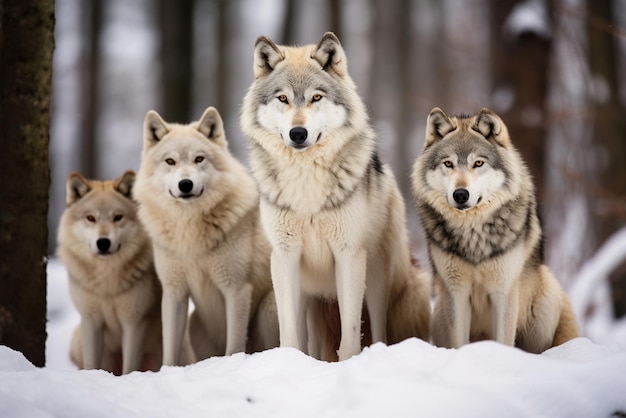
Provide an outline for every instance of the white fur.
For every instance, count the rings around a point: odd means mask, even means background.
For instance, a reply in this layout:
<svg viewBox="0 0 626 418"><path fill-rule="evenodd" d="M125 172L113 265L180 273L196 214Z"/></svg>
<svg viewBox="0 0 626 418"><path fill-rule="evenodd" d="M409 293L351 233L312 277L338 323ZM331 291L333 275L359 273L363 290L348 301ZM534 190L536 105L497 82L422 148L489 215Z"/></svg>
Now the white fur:
<svg viewBox="0 0 626 418"><path fill-rule="evenodd" d="M215 355L228 355L246 350L249 325L259 318L265 318L259 329L252 329L260 340L250 341L248 345L258 350L275 346L273 334L277 334L277 325L271 314L257 312L258 306L272 310L273 303L263 303L265 298L273 299L269 274L269 247L260 229L258 214L258 194L253 181L245 169L228 151L221 118L215 108L208 108L199 121L187 125L167 124L153 110L147 114L144 131L144 148L134 196L140 201L139 216L153 240L157 272L163 285L163 330L164 364L171 365L179 364L180 349L187 321L188 298L192 299L196 308L190 324L191 339L199 359ZM178 185L181 180L192 180L194 189L184 194Z"/></svg>
<svg viewBox="0 0 626 418"><path fill-rule="evenodd" d="M339 360L347 359L361 351L361 314L365 300L369 314L372 341L393 342L412 336L427 338L428 298L428 282L411 265L404 218L404 203L389 168L380 166L374 174L370 164L375 150L374 134L369 124L364 106L347 71L345 54L335 36L327 33L318 44L295 48L274 45L268 38L259 37L255 51L255 72L257 79L244 99L241 126L253 145L250 156L250 164L262 196L260 205L262 224L272 246L271 271L277 302L281 346L295 347L322 358L329 348L319 346L328 341L328 335L318 334L324 320L316 306L320 299L337 300L339 309L341 339L337 353ZM295 87L286 76L272 100L265 104L257 102L256 84L283 70L293 71L309 84L302 89L303 103L296 105ZM343 99L350 102L350 116L346 107L329 99L316 87L327 74L340 83ZM293 127L305 127L309 133L303 148L296 148L288 136ZM329 199L337 202L337 207L328 207ZM397 302L393 307L389 305L391 299Z"/></svg>
<svg viewBox="0 0 626 418"><path fill-rule="evenodd" d="M161 288L155 273L150 242L136 215L136 205L129 197L135 173L127 172L120 179L101 182L87 180L77 173L71 174L67 182L68 206L62 216L58 233L58 254L67 267L70 280L70 295L81 317L81 324L75 331L71 346L71 357L78 367L88 369L101 368L118 374L146 368L157 371L161 364L161 333L160 306ZM96 244L99 239L109 239L111 243L110 249L103 253ZM183 360L186 365L194 359L187 351Z"/></svg>

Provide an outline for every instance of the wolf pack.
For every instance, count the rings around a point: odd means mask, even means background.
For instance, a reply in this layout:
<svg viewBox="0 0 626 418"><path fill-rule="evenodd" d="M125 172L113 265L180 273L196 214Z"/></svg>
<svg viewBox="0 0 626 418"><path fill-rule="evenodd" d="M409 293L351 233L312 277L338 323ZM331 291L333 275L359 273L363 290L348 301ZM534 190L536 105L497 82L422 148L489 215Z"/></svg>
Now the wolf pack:
<svg viewBox="0 0 626 418"><path fill-rule="evenodd" d="M70 344L70 357L80 369L103 369L119 375L138 370L158 371L162 366L186 365L214 356L257 352L277 347L293 347L321 361L347 360L372 343L394 344L415 337L441 347L454 348L486 338L536 354L578 336L578 327L566 293L543 261L543 235L531 175L512 142L503 119L485 107L474 115L450 116L437 106L428 114L423 151L416 157L411 176L413 203L422 223L429 260L420 265L412 254L406 226L405 203L391 169L379 159L376 134L348 69L345 51L334 33L326 32L318 43L300 47L277 45L265 35L258 38L254 46L254 80L244 98L239 125L249 142L249 169L231 154L219 110L209 106L199 120L188 124L168 122L152 109L145 117L140 168L108 181L91 180L74 171L67 180L67 204L58 229L58 254L68 270L70 295L81 317Z"/></svg>

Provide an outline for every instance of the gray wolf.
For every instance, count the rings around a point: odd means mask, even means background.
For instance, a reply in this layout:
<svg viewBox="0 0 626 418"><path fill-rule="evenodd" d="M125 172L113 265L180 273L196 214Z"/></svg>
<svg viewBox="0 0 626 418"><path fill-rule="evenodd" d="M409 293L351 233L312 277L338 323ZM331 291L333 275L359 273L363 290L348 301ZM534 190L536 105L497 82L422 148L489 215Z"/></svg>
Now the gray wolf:
<svg viewBox="0 0 626 418"><path fill-rule="evenodd" d="M250 143L250 167L260 190L262 223L272 247L271 269L277 304L281 346L294 347L323 359L334 336L325 332L325 312L332 311L334 300L338 305L340 324L340 343L335 355L342 361L360 352L362 311L365 300L373 342L393 343L412 336L427 339L430 313L428 278L411 263L405 221L405 206L392 172L378 157L374 132L369 123L365 107L348 72L345 52L336 36L329 32L317 44L300 47L279 46L263 35L257 39L254 50L254 80L244 99L240 124Z"/></svg>
<svg viewBox="0 0 626 418"><path fill-rule="evenodd" d="M81 317L81 322L74 334L71 346L71 357L79 368L90 369L101 368L117 374L140 370L158 370L161 365L161 328L160 311L161 287L155 272L150 241L136 215L136 203L130 199L135 173L127 170L119 179L104 181L88 180L76 172L71 173L67 181L67 206L60 220L57 252L68 271L71 297Z"/></svg>
<svg viewBox="0 0 626 418"><path fill-rule="evenodd" d="M437 293L431 326L433 341L438 346L457 347L474 340L490 339L536 353L578 336L577 325L567 296L543 261L542 230L538 216L533 183L528 169L512 143L506 126L497 114L485 108L473 116L450 117L439 108L434 108L428 116L424 149L416 160L412 173L412 184L415 201L427 238L429 254Z"/></svg>
<svg viewBox="0 0 626 418"><path fill-rule="evenodd" d="M153 242L156 269L163 288L162 314L163 322L163 362L166 366L179 364L181 343L187 324L188 300L192 299L195 309L189 321L190 338L197 360L217 355L228 355L248 349L256 351L278 345L278 328L269 269L270 248L260 225L257 186L242 164L230 154L221 117L215 107L208 107L199 121L185 125L165 122L155 111L149 111L145 117L142 158L134 193L139 205L139 216Z"/></svg>

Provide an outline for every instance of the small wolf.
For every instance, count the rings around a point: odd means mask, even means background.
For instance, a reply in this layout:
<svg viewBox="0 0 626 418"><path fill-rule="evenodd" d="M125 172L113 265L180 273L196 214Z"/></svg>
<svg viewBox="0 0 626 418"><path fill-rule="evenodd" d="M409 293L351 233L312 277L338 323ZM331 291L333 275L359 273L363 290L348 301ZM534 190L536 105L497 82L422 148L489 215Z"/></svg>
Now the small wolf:
<svg viewBox="0 0 626 418"><path fill-rule="evenodd" d="M101 368L117 374L143 369L158 370L161 365L161 328L160 311L161 289L154 267L151 245L147 235L136 216L136 204L130 199L135 173L127 170L118 180L102 181L88 180L76 172L71 173L67 181L67 207L62 215L58 232L58 254L68 270L71 297L81 316L81 323L75 332L71 347L72 358L79 368L90 369Z"/></svg>
<svg viewBox="0 0 626 418"><path fill-rule="evenodd" d="M337 37L328 31L317 44L300 47L278 46L265 36L257 38L254 51L254 81L244 99L240 125L250 142L250 165L260 191L262 224L272 244L271 269L277 303L281 345L298 348L318 358L328 351L326 346L334 337L318 333L324 328L326 307L338 302L341 338L337 354L340 361L360 353L362 312L365 299L373 342L393 343L409 337L428 338L429 308L429 284L425 275L411 264L405 221L405 205L389 167L381 163L377 153L375 135L369 123L365 107L347 70L346 55Z"/></svg>
<svg viewBox="0 0 626 418"><path fill-rule="evenodd" d="M187 322L188 297L192 298L195 308L189 323L190 338L198 360L217 355L227 355L248 350L256 351L278 346L278 326L269 268L270 247L260 225L258 202L259 198L255 183L242 164L230 154L221 117L215 107L208 107L199 121L186 125L167 123L154 111L147 112L144 124L144 141L141 164L133 194L139 203L139 217L152 239L157 271L163 287L163 362L166 366L179 364L180 349ZM251 339L246 341L250 331Z"/></svg>
<svg viewBox="0 0 626 418"><path fill-rule="evenodd" d="M415 162L412 173L413 195L425 230L437 293L431 328L434 343L441 346L458 347L474 340L489 339L537 353L576 337L578 330L568 298L543 261L542 229L538 217L533 183L526 165L511 142L507 128L498 115L486 108L473 116L448 117L440 108L434 108L428 116L424 149Z"/></svg>

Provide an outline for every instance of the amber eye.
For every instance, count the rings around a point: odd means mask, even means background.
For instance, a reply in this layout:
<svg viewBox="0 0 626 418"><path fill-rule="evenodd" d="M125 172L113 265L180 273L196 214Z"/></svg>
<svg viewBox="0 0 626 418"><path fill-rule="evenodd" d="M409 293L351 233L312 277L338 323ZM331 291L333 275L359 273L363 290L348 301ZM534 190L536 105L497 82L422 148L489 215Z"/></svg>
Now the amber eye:
<svg viewBox="0 0 626 418"><path fill-rule="evenodd" d="M322 99L322 95L320 94L314 94L312 98L312 102L316 102Z"/></svg>
<svg viewBox="0 0 626 418"><path fill-rule="evenodd" d="M171 166L175 165L176 163L173 159L169 158L165 160L166 163Z"/></svg>
<svg viewBox="0 0 626 418"><path fill-rule="evenodd" d="M87 215L86 217L87 221L92 222L90 223L95 223L96 221L95 217L91 215Z"/></svg>
<svg viewBox="0 0 626 418"><path fill-rule="evenodd" d="M452 168L453 167L453 163L451 161L447 160L443 162L444 166L448 168Z"/></svg>
<svg viewBox="0 0 626 418"><path fill-rule="evenodd" d="M282 94L284 95L280 95L277 97L280 102L284 103L288 103L288 99L286 95Z"/></svg>
<svg viewBox="0 0 626 418"><path fill-rule="evenodd" d="M113 219L115 221L113 222L118 222L122 220L123 219L123 215L119 214L117 215L115 215Z"/></svg>
<svg viewBox="0 0 626 418"><path fill-rule="evenodd" d="M194 163L199 163L203 162L205 158L202 156L197 156L194 161L196 162Z"/></svg>
<svg viewBox="0 0 626 418"><path fill-rule="evenodd" d="M476 160L478 161L475 161L474 165L475 169L476 167L480 167L484 165L484 161L480 160Z"/></svg>

